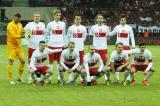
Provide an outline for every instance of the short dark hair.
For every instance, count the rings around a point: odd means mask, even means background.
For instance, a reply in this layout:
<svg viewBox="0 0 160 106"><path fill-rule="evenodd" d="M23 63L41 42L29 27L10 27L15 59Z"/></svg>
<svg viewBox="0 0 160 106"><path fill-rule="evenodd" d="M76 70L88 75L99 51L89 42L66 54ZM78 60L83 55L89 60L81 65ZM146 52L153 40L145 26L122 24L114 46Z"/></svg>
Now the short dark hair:
<svg viewBox="0 0 160 106"><path fill-rule="evenodd" d="M43 43L47 43L43 40L39 42L39 44Z"/></svg>
<svg viewBox="0 0 160 106"><path fill-rule="evenodd" d="M119 42L117 43L116 44L116 48L118 45L122 45L123 47L123 43Z"/></svg>
<svg viewBox="0 0 160 106"><path fill-rule="evenodd" d="M147 45L144 43L139 43L139 47Z"/></svg>
<svg viewBox="0 0 160 106"><path fill-rule="evenodd" d="M102 16L103 18L103 14L98 14L97 13L96 18L99 16Z"/></svg>
<svg viewBox="0 0 160 106"><path fill-rule="evenodd" d="M21 18L21 14L19 13L17 13L16 12L15 17Z"/></svg>
<svg viewBox="0 0 160 106"><path fill-rule="evenodd" d="M124 18L126 18L125 15L126 14L121 14L119 17L119 19Z"/></svg>
<svg viewBox="0 0 160 106"><path fill-rule="evenodd" d="M68 48L70 44L74 45L76 44L72 41L71 40L68 44Z"/></svg>

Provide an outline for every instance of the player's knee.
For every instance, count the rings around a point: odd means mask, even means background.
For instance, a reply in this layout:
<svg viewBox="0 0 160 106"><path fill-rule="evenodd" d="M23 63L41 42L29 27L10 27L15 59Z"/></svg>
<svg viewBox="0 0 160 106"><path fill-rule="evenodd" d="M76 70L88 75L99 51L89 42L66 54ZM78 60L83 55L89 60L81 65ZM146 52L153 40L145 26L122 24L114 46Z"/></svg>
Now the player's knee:
<svg viewBox="0 0 160 106"><path fill-rule="evenodd" d="M59 72L62 72L64 69L62 66L59 66Z"/></svg>
<svg viewBox="0 0 160 106"><path fill-rule="evenodd" d="M30 72L32 74L34 74L34 70L31 69Z"/></svg>

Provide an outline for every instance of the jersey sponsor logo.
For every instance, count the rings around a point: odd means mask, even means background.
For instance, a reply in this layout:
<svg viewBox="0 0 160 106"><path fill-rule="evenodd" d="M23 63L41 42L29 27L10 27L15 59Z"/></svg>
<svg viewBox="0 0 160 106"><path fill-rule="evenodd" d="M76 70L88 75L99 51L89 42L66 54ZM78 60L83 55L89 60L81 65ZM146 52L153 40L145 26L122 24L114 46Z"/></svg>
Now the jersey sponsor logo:
<svg viewBox="0 0 160 106"><path fill-rule="evenodd" d="M145 62L145 59L141 57L137 58L135 56L134 60L138 62Z"/></svg>
<svg viewBox="0 0 160 106"><path fill-rule="evenodd" d="M128 33L122 33L124 32L120 33L119 34L118 36L122 38L127 38L128 37Z"/></svg>
<svg viewBox="0 0 160 106"><path fill-rule="evenodd" d="M62 30L60 29L55 29L57 30L53 30L52 33L52 34L57 35L62 35Z"/></svg>
<svg viewBox="0 0 160 106"><path fill-rule="evenodd" d="M32 30L32 35L44 35L44 34L43 30Z"/></svg>
<svg viewBox="0 0 160 106"><path fill-rule="evenodd" d="M47 57L43 57L39 59L37 59L37 63L41 63L45 61L46 59L47 61Z"/></svg>
<svg viewBox="0 0 160 106"><path fill-rule="evenodd" d="M73 38L82 38L82 33L73 33Z"/></svg>

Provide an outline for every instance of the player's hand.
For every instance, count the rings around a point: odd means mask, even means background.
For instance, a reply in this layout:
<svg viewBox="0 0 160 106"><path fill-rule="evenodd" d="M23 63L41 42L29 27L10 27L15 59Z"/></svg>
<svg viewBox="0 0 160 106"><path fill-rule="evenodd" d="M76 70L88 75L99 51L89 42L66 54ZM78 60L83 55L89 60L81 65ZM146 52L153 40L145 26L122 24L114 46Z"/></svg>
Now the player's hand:
<svg viewBox="0 0 160 106"><path fill-rule="evenodd" d="M74 71L72 69L67 69L69 70L66 72L71 73Z"/></svg>
<svg viewBox="0 0 160 106"><path fill-rule="evenodd" d="M135 47L132 47L132 49L135 49Z"/></svg>
<svg viewBox="0 0 160 106"><path fill-rule="evenodd" d="M91 86L91 82L87 82L87 86Z"/></svg>
<svg viewBox="0 0 160 106"><path fill-rule="evenodd" d="M148 70L146 70L145 69L144 74L148 74Z"/></svg>
<svg viewBox="0 0 160 106"><path fill-rule="evenodd" d="M119 72L121 71L123 67L121 66L120 65L117 69L118 73Z"/></svg>

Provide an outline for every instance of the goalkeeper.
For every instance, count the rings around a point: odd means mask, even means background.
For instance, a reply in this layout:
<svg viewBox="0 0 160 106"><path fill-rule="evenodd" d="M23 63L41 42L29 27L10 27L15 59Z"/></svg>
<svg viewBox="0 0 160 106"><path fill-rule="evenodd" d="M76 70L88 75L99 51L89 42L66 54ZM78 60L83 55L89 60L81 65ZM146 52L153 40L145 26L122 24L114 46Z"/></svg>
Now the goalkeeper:
<svg viewBox="0 0 160 106"><path fill-rule="evenodd" d="M25 62L24 58L24 54L21 43L21 38L24 38L23 31L23 27L21 23L20 22L21 15L18 12L14 17L12 21L8 23L7 28L7 45L8 61L8 65L7 70L8 68L8 78L10 82L11 85L15 85L17 83L13 80L12 75L12 68L14 61L14 60L18 58L20 62L19 69L18 77L17 81L19 81L23 83L25 82L22 77L22 75L24 68Z"/></svg>

